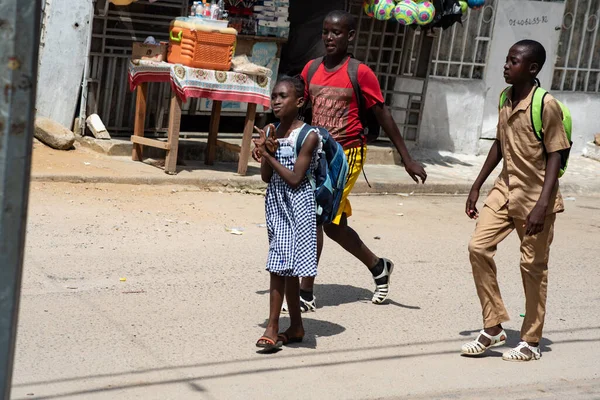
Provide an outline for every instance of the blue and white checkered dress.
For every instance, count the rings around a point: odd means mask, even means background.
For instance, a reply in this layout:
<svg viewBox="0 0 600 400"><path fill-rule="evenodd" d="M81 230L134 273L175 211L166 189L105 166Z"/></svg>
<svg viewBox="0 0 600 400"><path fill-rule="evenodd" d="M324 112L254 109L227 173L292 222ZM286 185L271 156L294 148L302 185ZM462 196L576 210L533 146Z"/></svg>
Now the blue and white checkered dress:
<svg viewBox="0 0 600 400"><path fill-rule="evenodd" d="M292 188L274 171L267 189L265 207L269 244L269 250L266 271L287 277L315 277L317 272L316 203L313 188L306 177L296 189ZM278 161L285 167L292 170L296 162L295 149L297 136L302 128L298 128L290 133L287 138L279 139L279 147L275 155ZM321 149L321 142L315 151L309 168L313 172L317 165L317 156Z"/></svg>

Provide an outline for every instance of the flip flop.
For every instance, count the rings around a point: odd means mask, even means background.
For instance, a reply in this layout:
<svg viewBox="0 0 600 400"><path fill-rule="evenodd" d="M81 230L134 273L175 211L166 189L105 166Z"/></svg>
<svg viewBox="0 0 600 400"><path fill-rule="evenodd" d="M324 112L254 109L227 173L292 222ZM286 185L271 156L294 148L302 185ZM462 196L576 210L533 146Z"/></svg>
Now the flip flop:
<svg viewBox="0 0 600 400"><path fill-rule="evenodd" d="M297 337L289 337L287 333L283 332L285 333L282 333L278 334L278 341L282 343L282 345L287 345L293 343L301 343L303 340L303 336Z"/></svg>
<svg viewBox="0 0 600 400"><path fill-rule="evenodd" d="M277 342L270 338L266 336L262 336L256 343L256 347L258 347L266 351L273 351L281 348L283 344L283 342L278 338Z"/></svg>

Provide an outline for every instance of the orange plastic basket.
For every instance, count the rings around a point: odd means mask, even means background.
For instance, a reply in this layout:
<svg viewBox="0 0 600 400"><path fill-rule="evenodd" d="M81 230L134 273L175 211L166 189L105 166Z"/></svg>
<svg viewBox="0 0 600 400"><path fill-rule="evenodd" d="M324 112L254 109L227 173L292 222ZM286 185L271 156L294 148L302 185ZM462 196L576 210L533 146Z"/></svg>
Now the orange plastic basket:
<svg viewBox="0 0 600 400"><path fill-rule="evenodd" d="M190 67L228 71L231 67L231 60L234 55L237 33L233 28L214 29L205 27L191 26L188 24L177 24L183 26L178 26L174 24L171 26L168 59L169 63L179 63Z"/></svg>
<svg viewBox="0 0 600 400"><path fill-rule="evenodd" d="M201 66L197 67L215 70L229 70L231 67L231 62L234 51L234 47L236 40L236 36L232 35L215 32L209 32L195 31L196 35L196 48L194 54L194 62Z"/></svg>

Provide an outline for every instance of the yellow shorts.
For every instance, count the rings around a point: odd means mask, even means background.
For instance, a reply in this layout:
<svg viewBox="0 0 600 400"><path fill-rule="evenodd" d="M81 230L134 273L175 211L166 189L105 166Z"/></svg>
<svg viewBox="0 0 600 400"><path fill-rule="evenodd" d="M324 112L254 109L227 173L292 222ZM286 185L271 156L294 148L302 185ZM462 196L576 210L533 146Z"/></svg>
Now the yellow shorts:
<svg viewBox="0 0 600 400"><path fill-rule="evenodd" d="M365 145L361 152L361 147L352 148L344 151L346 155L349 167L348 177L344 189L339 207L338 212L332 222L333 224L339 225L343 213L349 218L352 214L352 208L348 197L362 171L366 158L367 148Z"/></svg>

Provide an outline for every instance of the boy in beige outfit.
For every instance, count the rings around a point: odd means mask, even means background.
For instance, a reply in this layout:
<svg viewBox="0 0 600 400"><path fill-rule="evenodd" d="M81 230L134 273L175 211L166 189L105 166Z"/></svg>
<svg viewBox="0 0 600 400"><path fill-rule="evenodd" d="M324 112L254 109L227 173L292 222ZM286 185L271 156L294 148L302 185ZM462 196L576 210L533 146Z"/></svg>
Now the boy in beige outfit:
<svg viewBox="0 0 600 400"><path fill-rule="evenodd" d="M526 312L521 331L521 341L517 347L503 354L503 360L514 361L538 360L542 355L539 348L545 316L549 251L552 241L556 214L564 210L563 200L558 187L558 178L561 165L561 153L570 151L570 143L565 132L561 107L552 96L546 95L543 102L543 141L538 140L533 129L531 108L538 75L545 61L545 50L540 43L528 39L515 44L509 51L504 68L504 76L507 83L512 85L506 93L506 100L500 108L496 139L481 171L471 190L466 203L466 214L473 219L479 219L469 247L469 251L475 284L482 308L484 328L475 340L462 346L462 355L480 355L489 348L504 345L507 336L501 324L509 320L498 286L496 265L493 259L498 245L515 229L521 241L521 272L526 298ZM476 206L481 186L502 159L503 168L480 213Z"/></svg>

